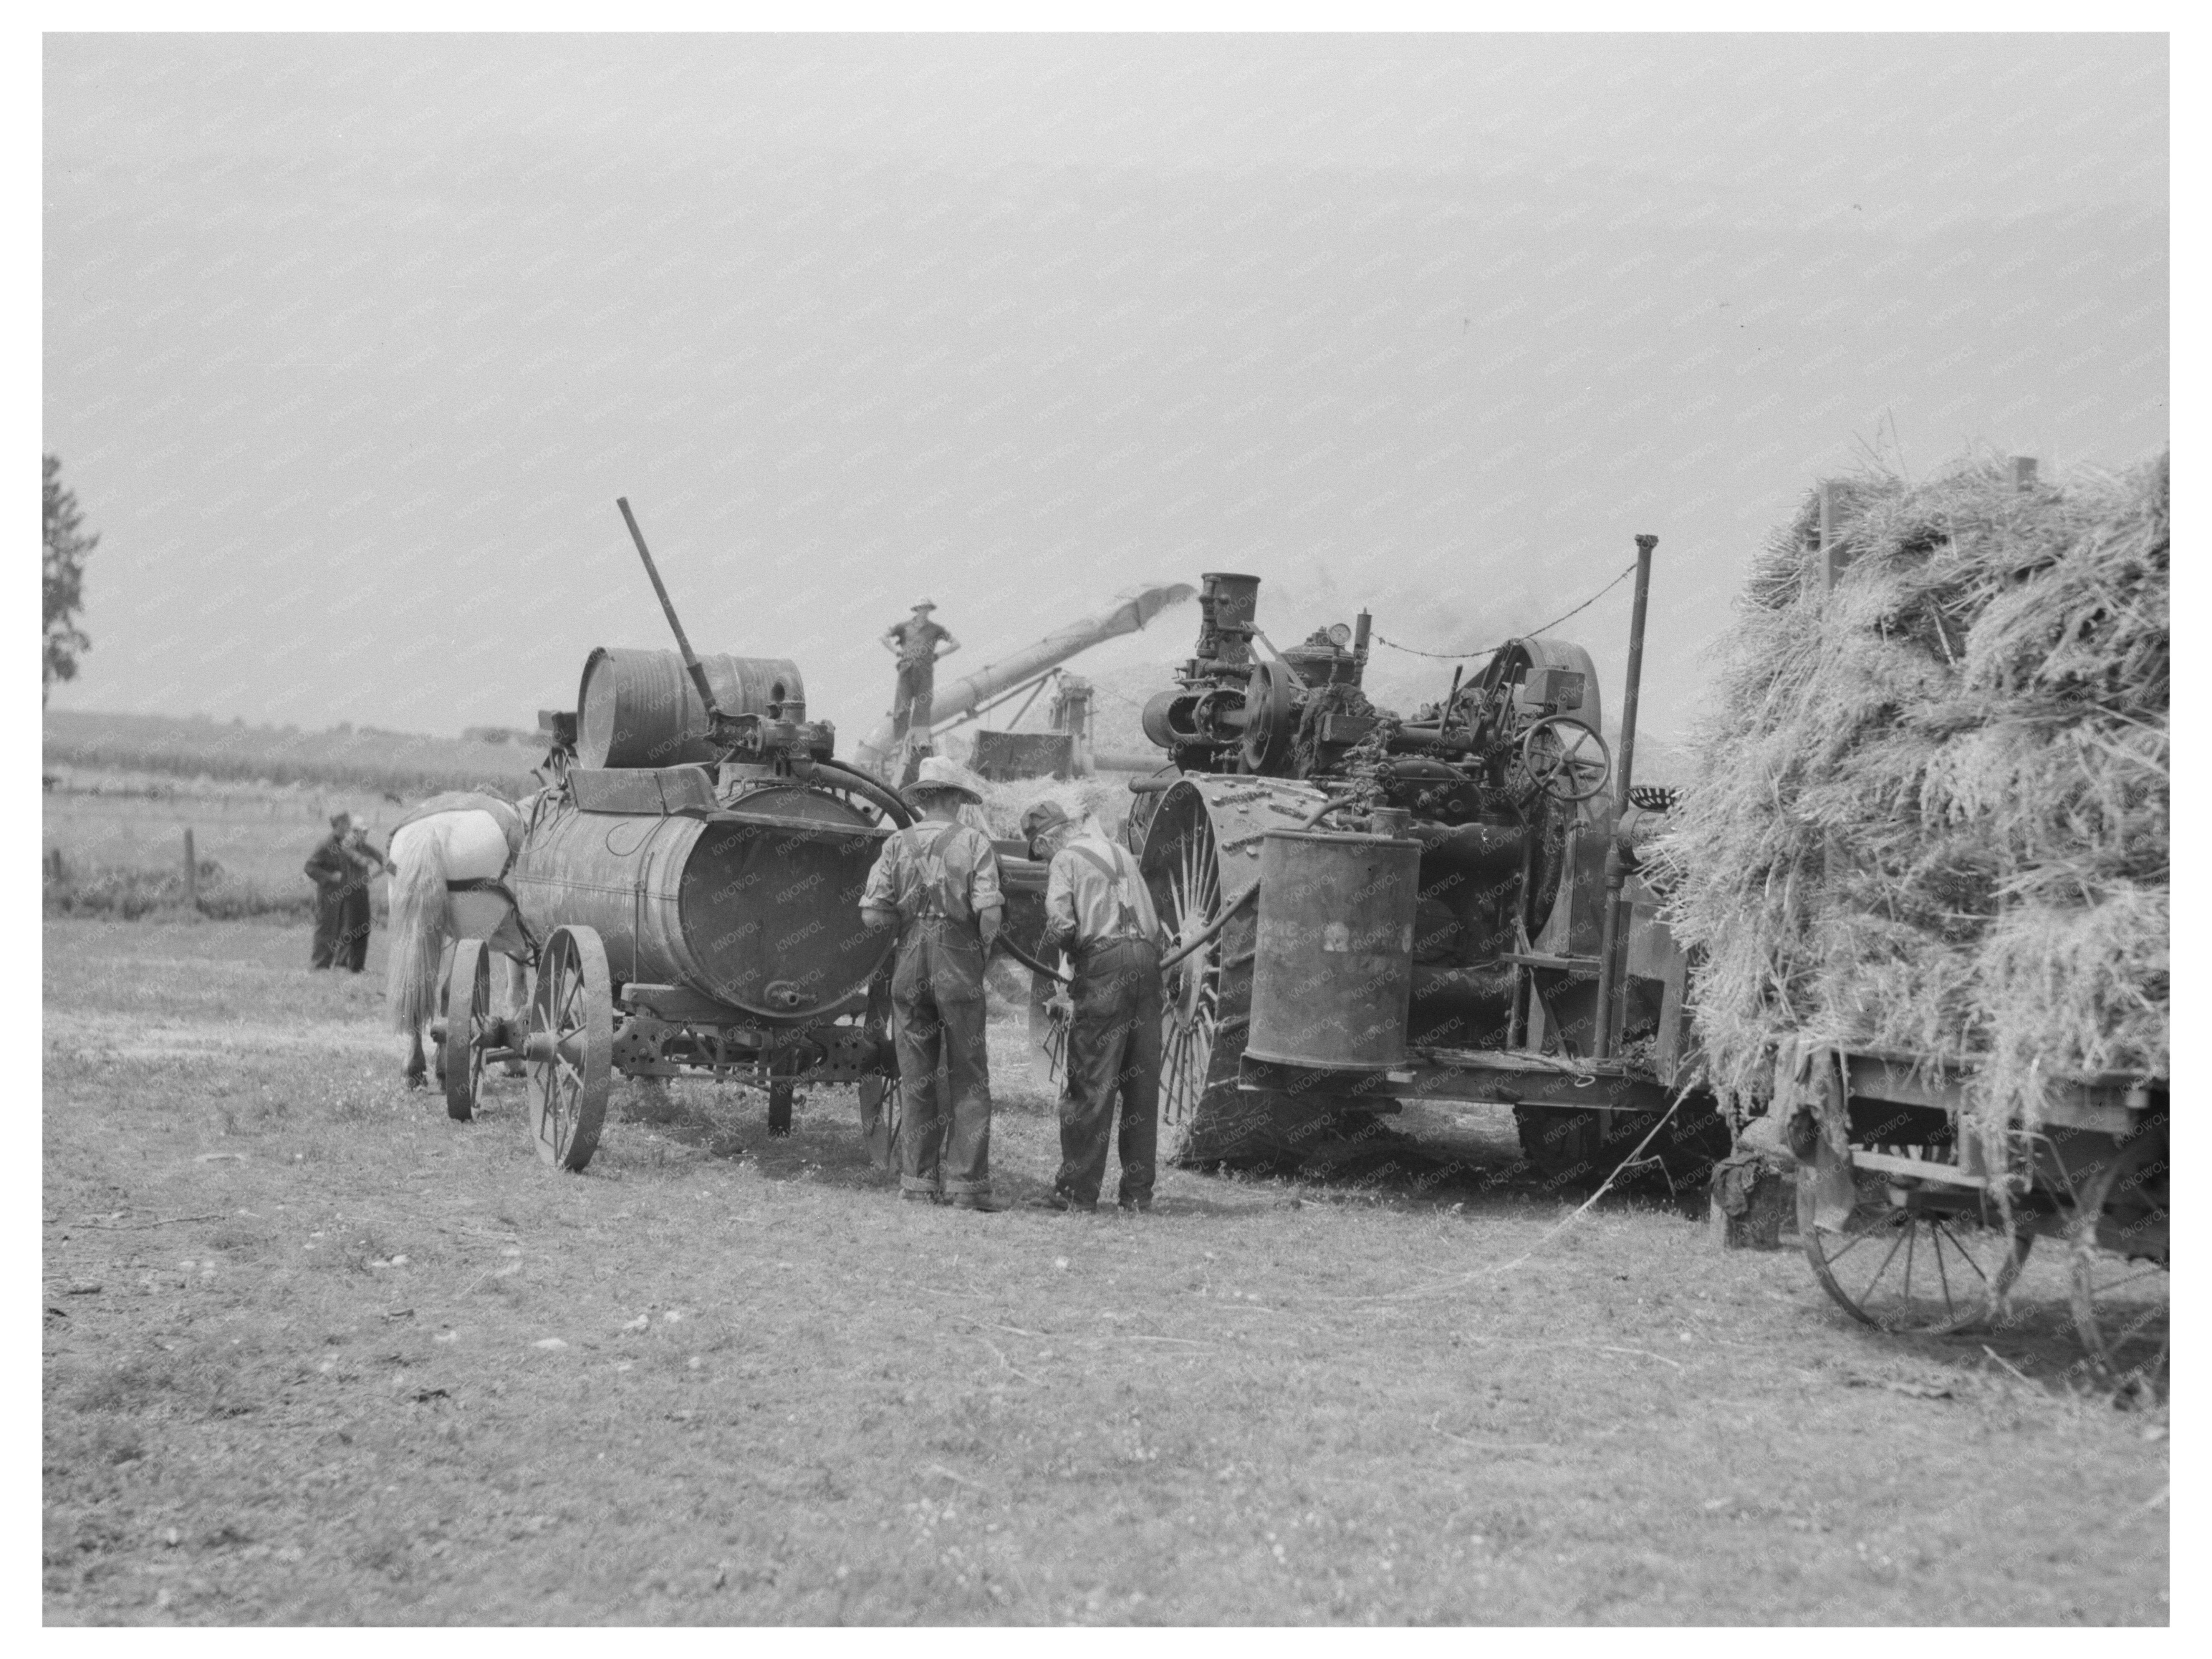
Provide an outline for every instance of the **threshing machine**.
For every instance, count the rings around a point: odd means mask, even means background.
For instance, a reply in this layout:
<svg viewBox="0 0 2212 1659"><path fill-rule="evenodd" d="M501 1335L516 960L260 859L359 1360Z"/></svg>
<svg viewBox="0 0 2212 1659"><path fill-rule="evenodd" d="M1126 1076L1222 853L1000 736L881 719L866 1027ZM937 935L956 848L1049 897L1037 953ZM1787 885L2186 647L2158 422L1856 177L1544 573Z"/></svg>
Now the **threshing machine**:
<svg viewBox="0 0 2212 1659"><path fill-rule="evenodd" d="M809 1082L859 1085L864 1128L878 1119L896 1068L886 1031L889 937L863 925L858 901L881 841L914 816L878 780L836 762L832 726L808 719L800 670L788 659L698 655L692 652L626 502L619 504L676 635L678 651L595 649L584 667L576 709L554 714L545 787L523 803L522 842L503 884L537 957L526 1035L493 1016L483 944L465 939L456 953L442 1042L449 1109L468 1116L486 1058L526 1061L532 1132L547 1161L580 1170L595 1149L612 1076L712 1075L767 1088L771 1133L788 1128L795 1086ZM888 1120L871 1132L887 1144Z"/></svg>

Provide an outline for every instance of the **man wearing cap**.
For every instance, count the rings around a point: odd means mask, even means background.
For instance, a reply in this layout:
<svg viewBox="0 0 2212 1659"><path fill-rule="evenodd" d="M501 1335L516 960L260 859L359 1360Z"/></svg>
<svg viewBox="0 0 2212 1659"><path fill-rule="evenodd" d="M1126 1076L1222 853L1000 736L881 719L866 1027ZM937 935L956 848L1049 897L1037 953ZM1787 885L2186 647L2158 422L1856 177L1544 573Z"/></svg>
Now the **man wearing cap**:
<svg viewBox="0 0 2212 1659"><path fill-rule="evenodd" d="M1134 856L1107 836L1093 818L1079 824L1058 805L1046 801L1025 812L1020 826L1036 859L1048 859L1044 941L1067 951L1074 963L1066 1089L1060 1105L1062 1161L1048 1206L1095 1210L1103 1184L1117 1095L1121 1104L1119 1204L1123 1210L1149 1211L1155 1178L1162 1008L1160 964L1164 934Z"/></svg>
<svg viewBox="0 0 2212 1659"><path fill-rule="evenodd" d="M887 839L869 875L860 902L864 920L871 928L901 927L891 988L892 1023L904 1103L899 1144L902 1198L914 1202L945 1201L962 1208L994 1212L1003 1207L991 1194L988 1160L991 1107L986 1047L984 962L1004 913L997 857L989 838L958 820L962 803L981 804L963 769L944 757L927 757L904 795L923 817ZM941 1053L946 1074L945 1098L940 1098L938 1077Z"/></svg>
<svg viewBox="0 0 2212 1659"><path fill-rule="evenodd" d="M882 637L882 642L897 656L897 675L892 713L894 744L902 741L911 728L926 739L931 726L934 662L960 647L950 632L930 619L935 605L927 599L915 605L911 619L892 624Z"/></svg>

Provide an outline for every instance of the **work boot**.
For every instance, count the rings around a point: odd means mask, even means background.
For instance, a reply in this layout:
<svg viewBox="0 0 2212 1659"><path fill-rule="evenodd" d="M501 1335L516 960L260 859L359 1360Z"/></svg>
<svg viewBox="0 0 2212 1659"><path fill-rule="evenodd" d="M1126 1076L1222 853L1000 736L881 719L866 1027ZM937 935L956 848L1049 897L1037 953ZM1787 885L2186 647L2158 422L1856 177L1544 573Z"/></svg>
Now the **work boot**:
<svg viewBox="0 0 2212 1659"><path fill-rule="evenodd" d="M1030 1207L1056 1212L1095 1212L1097 1201L1085 1202L1056 1192L1031 1198L1027 1202Z"/></svg>
<svg viewBox="0 0 2212 1659"><path fill-rule="evenodd" d="M901 1191L901 1201L935 1205L945 1202L940 1194L931 1191L909 1189Z"/></svg>
<svg viewBox="0 0 2212 1659"><path fill-rule="evenodd" d="M953 1208L987 1212L1000 1212L1008 1207L1006 1204L988 1193L963 1193L952 1196L947 1200Z"/></svg>
<svg viewBox="0 0 2212 1659"><path fill-rule="evenodd" d="M1125 1213L1151 1213L1153 1206L1152 1198L1148 1195L1140 1197L1125 1198L1119 1200L1118 1208Z"/></svg>

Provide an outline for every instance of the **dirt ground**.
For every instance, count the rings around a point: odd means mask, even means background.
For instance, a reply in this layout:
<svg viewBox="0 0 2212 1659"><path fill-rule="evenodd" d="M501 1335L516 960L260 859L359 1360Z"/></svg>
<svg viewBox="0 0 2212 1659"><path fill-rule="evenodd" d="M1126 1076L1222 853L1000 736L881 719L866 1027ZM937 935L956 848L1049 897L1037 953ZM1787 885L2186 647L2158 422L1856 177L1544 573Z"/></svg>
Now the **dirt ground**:
<svg viewBox="0 0 2212 1659"><path fill-rule="evenodd" d="M865 1164L848 1090L817 1091L788 1139L769 1140L761 1096L684 1084L660 1104L622 1088L598 1158L580 1177L544 1168L524 1138L520 1083L496 1081L482 1121L452 1124L435 1097L404 1091L375 976L309 975L304 927L52 921L44 935L44 1588L49 1623L2165 1623L2168 1586L2166 1411L2123 1412L2083 1385L2048 1280L2003 1337L1894 1341L1849 1324L1796 1255L1714 1252L1692 1201L1610 1194L1587 1213L1522 1175L1502 1113L1463 1122L1428 1171L1336 1187L1170 1172L1151 1218L975 1214L899 1205ZM1048 1185L1057 1131L1009 1021L994 1030L999 1179L1017 1200Z"/></svg>

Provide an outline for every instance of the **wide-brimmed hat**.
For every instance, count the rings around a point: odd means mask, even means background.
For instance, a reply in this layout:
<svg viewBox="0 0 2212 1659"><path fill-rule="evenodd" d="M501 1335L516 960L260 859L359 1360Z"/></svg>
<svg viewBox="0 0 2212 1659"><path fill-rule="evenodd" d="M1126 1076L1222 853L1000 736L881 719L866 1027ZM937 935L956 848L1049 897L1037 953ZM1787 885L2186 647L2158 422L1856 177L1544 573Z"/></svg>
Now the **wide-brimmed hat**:
<svg viewBox="0 0 2212 1659"><path fill-rule="evenodd" d="M911 608L917 611L931 611L937 608L932 600L926 599L915 604Z"/></svg>
<svg viewBox="0 0 2212 1659"><path fill-rule="evenodd" d="M902 792L910 801L919 795L953 792L972 804L980 805L983 801L974 775L948 757L931 755L921 760L916 778Z"/></svg>

